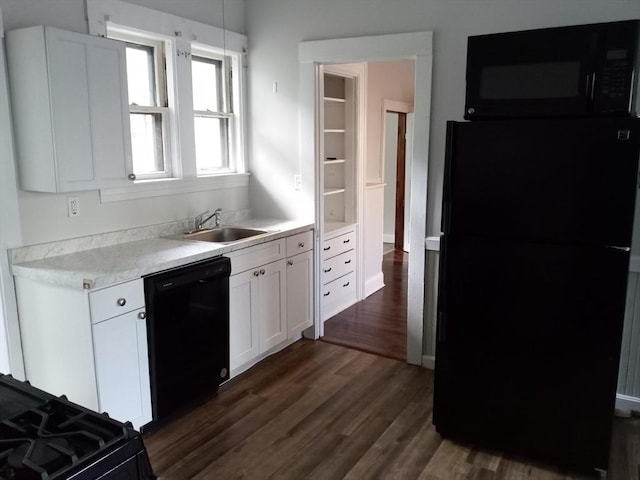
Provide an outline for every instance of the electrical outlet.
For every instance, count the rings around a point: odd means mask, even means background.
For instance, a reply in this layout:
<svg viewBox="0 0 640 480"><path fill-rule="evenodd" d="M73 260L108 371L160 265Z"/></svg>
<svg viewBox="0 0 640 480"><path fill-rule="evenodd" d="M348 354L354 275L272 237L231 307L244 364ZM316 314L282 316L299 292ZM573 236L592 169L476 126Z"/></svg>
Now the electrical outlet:
<svg viewBox="0 0 640 480"><path fill-rule="evenodd" d="M294 174L294 189L297 190L301 190L302 186L302 181L301 176L300 174L296 174L295 176Z"/></svg>
<svg viewBox="0 0 640 480"><path fill-rule="evenodd" d="M71 217L76 217L80 215L80 204L79 197L69 197L67 198L68 202L68 216Z"/></svg>

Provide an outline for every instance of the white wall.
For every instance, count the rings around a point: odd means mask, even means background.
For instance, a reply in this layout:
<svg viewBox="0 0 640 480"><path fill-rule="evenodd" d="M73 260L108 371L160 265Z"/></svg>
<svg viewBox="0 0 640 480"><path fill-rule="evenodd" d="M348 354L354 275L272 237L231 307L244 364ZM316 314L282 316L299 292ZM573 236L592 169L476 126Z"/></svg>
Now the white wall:
<svg viewBox="0 0 640 480"><path fill-rule="evenodd" d="M255 173L266 173L251 189L251 193L267 211L282 211L294 216L298 212L305 194L288 187L295 173L306 167L299 165L297 100L299 89L297 46L299 41L407 32L434 31L434 58L429 175L429 199L426 213L428 235L440 232L440 203L445 141L445 121L463 119L466 52L466 37L470 35L522 29L640 18L640 2L636 0L398 0L391 1L353 0L246 0L246 28L249 39L249 66L251 129L251 150ZM272 83L278 81L278 93L272 93ZM271 167L277 171L272 175L268 174Z"/></svg>
<svg viewBox="0 0 640 480"><path fill-rule="evenodd" d="M227 211L239 210L249 208L248 188L236 188L229 190L183 194L108 203L101 203L98 191L79 192L81 215L72 219L67 216L67 195L18 191L18 197L21 215L19 228L22 234L22 245L30 245L63 239L168 222L188 218L204 210L220 207ZM84 0L0 0L0 7L3 11L5 31L32 25L44 24L88 34ZM131 3L156 9L194 20L242 33L244 29L244 0L224 0L224 26L222 18L222 0L183 0L179 2L171 0L127 0ZM12 161L3 154L2 162Z"/></svg>
<svg viewBox="0 0 640 480"><path fill-rule="evenodd" d="M17 189L14 165L14 156L4 77L4 42L0 52L2 64L0 71L0 205L0 288L0 372L9 372L22 379L23 373L13 283L7 260L7 249L58 240L168 222L188 218L203 210L221 207L227 211L249 209L248 188L238 188L109 203L101 203L97 191L80 192L81 216L73 219L67 217L66 194L50 194L27 192ZM0 0L0 32L23 27L42 24L88 34L85 0ZM127 0L131 3L148 7L244 34L244 0Z"/></svg>
<svg viewBox="0 0 640 480"><path fill-rule="evenodd" d="M381 182L384 177L383 168L384 100L391 100L413 106L414 99L415 65L413 60L397 60L399 61L368 62L367 79L367 126L366 130L367 140L365 161L366 165L366 182Z"/></svg>

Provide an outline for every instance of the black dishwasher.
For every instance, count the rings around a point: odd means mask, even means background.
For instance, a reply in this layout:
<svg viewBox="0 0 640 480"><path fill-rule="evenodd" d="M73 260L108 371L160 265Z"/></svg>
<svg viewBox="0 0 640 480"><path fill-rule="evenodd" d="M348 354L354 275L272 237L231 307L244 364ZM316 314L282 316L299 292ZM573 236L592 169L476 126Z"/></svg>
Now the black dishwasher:
<svg viewBox="0 0 640 480"><path fill-rule="evenodd" d="M184 411L217 391L220 384L229 378L229 290L230 260L223 256L144 277L146 307L148 316L148 345L153 419L154 423L166 419Z"/></svg>

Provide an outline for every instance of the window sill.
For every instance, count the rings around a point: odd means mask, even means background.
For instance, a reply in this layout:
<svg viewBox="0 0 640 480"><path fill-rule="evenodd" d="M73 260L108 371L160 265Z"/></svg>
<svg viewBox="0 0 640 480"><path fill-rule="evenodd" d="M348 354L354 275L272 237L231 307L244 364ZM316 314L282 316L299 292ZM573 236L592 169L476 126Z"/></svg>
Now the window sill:
<svg viewBox="0 0 640 480"><path fill-rule="evenodd" d="M234 173L230 174L215 175L192 178L181 178L146 180L135 181L132 185L118 188L104 189L100 190L100 199L102 203L179 194L248 186L250 173Z"/></svg>

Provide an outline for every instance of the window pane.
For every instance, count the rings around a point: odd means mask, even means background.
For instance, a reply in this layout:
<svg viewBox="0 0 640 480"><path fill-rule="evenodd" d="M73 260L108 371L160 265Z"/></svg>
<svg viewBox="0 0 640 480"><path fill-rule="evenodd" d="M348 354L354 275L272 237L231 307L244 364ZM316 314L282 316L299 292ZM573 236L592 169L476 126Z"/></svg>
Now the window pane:
<svg viewBox="0 0 640 480"><path fill-rule="evenodd" d="M198 172L205 173L219 170L228 166L226 146L227 119L219 118L202 117L196 116L194 119L196 151L196 164Z"/></svg>
<svg viewBox="0 0 640 480"><path fill-rule="evenodd" d="M162 123L160 114L141 114L135 113L130 115L132 146L133 165L134 173L139 174L161 173L164 172L164 163L162 147Z"/></svg>
<svg viewBox="0 0 640 480"><path fill-rule="evenodd" d="M222 62L217 60L194 56L192 62L192 73L194 110L220 112L222 108L221 72Z"/></svg>
<svg viewBox="0 0 640 480"><path fill-rule="evenodd" d="M142 106L156 106L155 96L155 81L153 47L140 45L128 45L126 49L127 76L129 100L130 104L134 104Z"/></svg>

